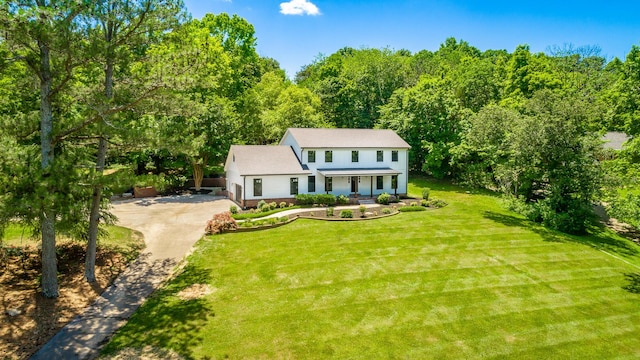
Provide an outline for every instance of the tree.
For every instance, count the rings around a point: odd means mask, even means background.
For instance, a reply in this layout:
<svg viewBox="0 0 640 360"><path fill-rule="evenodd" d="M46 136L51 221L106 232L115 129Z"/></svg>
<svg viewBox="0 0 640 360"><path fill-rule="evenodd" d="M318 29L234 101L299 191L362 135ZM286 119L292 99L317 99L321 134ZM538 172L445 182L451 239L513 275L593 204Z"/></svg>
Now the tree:
<svg viewBox="0 0 640 360"><path fill-rule="evenodd" d="M315 128L330 127L330 125L324 121L320 108L320 99L314 94L309 89L290 84L281 91L272 107L265 110L262 115L264 127L266 131L266 143L276 143L284 134L287 128L295 127L302 128Z"/></svg>
<svg viewBox="0 0 640 360"><path fill-rule="evenodd" d="M599 147L597 135L588 130L588 125L598 108L571 94L560 91L541 90L533 94L532 98L526 101L523 113L494 106L485 107L476 115L472 116L462 137L464 141L453 151L458 165L464 167L466 162L483 165L478 168L470 168L465 171L489 171L491 176L483 179L486 187L502 190L507 195L520 197L528 210L526 214L532 220L542 222L547 226L569 233L579 233L584 232L591 213L590 203L598 192L601 176L596 156Z"/></svg>
<svg viewBox="0 0 640 360"><path fill-rule="evenodd" d="M376 127L393 129L412 146L412 150L409 156L409 165L411 169L424 171L436 177L442 178L450 173L450 149L459 142L460 123L463 116L463 110L457 100L450 91L444 80L423 77L417 85L407 90L401 89L397 90L390 99L388 104L380 108L381 117Z"/></svg>
<svg viewBox="0 0 640 360"><path fill-rule="evenodd" d="M77 53L83 45L83 30L85 25L81 20L81 15L86 9L86 3L73 1L62 1L54 3L44 0L38 0L34 2L24 2L14 3L3 1L0 5L0 24L4 30L4 37L13 58L24 61L30 70L38 79L40 90L40 127L40 152L41 176L34 178L37 188L50 190L49 192L41 191L43 197L38 204L38 217L42 239L42 291L45 297L58 297L58 290L56 256L56 233L55 226L57 214L56 209L58 204L56 190L61 183L60 162L56 163L56 149L55 133L61 119L55 117L54 104L61 91L66 88L73 76L73 69L85 61L78 58Z"/></svg>
<svg viewBox="0 0 640 360"><path fill-rule="evenodd" d="M114 81L132 82L128 67L134 54L130 49L139 49L150 45L158 34L169 30L178 23L182 7L181 1L165 0L139 0L135 1L95 1L91 9L93 18L97 23L92 39L99 51L95 56L97 63L103 65L104 73L104 97L96 96L97 102L93 107L100 109L98 114L90 114L89 117L95 119L95 129L98 140L92 198L90 207L87 252L85 262L85 279L90 282L95 282L95 266L96 250L100 219L105 216L101 213L103 198L103 173L106 161L108 144L108 129L113 126L114 115L118 112L130 108L144 98L152 95L153 91L148 91L138 84L138 94L132 97L114 99ZM107 109L112 110L117 105L119 110L107 113ZM118 76L114 75L118 64Z"/></svg>

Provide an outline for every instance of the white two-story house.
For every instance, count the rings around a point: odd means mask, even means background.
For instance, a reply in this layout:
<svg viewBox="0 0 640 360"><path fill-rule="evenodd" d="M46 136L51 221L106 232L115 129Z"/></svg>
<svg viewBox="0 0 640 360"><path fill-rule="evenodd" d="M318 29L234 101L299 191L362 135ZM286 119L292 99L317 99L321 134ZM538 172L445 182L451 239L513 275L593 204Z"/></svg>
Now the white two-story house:
<svg viewBox="0 0 640 360"><path fill-rule="evenodd" d="M270 202L292 202L296 194L309 194L326 193L349 196L353 198L374 197L384 192L396 195L403 195L407 193L408 176L408 151L410 146L392 130L360 129L323 129L289 128L278 145L250 146L233 145L230 149L225 166L227 186L231 199L245 207L254 207L261 199Z"/></svg>

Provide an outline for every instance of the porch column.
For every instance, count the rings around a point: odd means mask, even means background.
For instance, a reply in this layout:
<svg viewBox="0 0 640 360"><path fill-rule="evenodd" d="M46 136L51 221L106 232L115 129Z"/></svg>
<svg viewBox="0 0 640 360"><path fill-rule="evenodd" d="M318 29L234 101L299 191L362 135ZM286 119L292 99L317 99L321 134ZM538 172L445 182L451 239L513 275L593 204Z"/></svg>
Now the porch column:
<svg viewBox="0 0 640 360"><path fill-rule="evenodd" d="M371 176L370 177L370 197L373 198L373 178L375 177Z"/></svg>

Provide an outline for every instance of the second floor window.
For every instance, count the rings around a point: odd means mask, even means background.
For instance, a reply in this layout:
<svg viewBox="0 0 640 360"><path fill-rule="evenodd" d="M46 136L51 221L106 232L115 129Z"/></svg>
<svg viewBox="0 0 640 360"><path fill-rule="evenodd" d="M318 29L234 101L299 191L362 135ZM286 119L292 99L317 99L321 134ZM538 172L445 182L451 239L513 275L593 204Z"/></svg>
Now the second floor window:
<svg viewBox="0 0 640 360"><path fill-rule="evenodd" d="M351 161L354 162L358 162L359 160L359 151L352 151L351 157Z"/></svg>
<svg viewBox="0 0 640 360"><path fill-rule="evenodd" d="M308 162L311 163L315 163L316 159L316 152L312 150L308 151Z"/></svg>
<svg viewBox="0 0 640 360"><path fill-rule="evenodd" d="M377 162L383 162L384 160L384 152L382 150L378 150L376 154L377 160Z"/></svg>
<svg viewBox="0 0 640 360"><path fill-rule="evenodd" d="M333 158L332 153L332 151L325 151L325 162L327 163L331 163Z"/></svg>
<svg viewBox="0 0 640 360"><path fill-rule="evenodd" d="M398 160L398 152L399 151L395 150L393 151L392 152L392 162L397 162Z"/></svg>

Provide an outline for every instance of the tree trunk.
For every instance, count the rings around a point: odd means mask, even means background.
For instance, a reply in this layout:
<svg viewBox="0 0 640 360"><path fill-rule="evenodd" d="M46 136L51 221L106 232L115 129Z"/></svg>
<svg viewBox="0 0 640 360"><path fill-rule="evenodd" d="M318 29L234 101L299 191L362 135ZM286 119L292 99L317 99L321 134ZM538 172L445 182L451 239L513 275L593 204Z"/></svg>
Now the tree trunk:
<svg viewBox="0 0 640 360"><path fill-rule="evenodd" d="M50 54L48 45L38 40L38 45L40 52L40 127L41 153L41 167L43 171L43 183L49 175L50 169L54 160L54 151L52 143L53 120L51 98L51 88L52 80L50 66ZM48 203L47 199L43 199L40 218L42 238L42 292L45 297L50 298L54 298L59 296L57 276L56 241L55 232L55 213L53 209L53 204Z"/></svg>
<svg viewBox="0 0 640 360"><path fill-rule="evenodd" d="M97 242L100 219L100 210L102 198L103 188L101 180L102 174L105 166L107 149L108 142L104 136L100 136L96 165L96 182L93 186L92 202L90 211L88 241L85 262L85 279L89 282L95 282L95 265L97 249Z"/></svg>
<svg viewBox="0 0 640 360"><path fill-rule="evenodd" d="M193 171L194 183L196 191L200 191L203 179L203 173L204 165L200 163L195 162L194 161L192 165L193 167Z"/></svg>
<svg viewBox="0 0 640 360"><path fill-rule="evenodd" d="M95 170L96 174L94 181L91 207L90 211L89 222L88 240L85 261L85 270L84 275L86 280L91 283L96 282L95 273L95 264L97 249L97 243L100 221L100 212L103 190L102 178L106 160L108 142L103 130L103 123L98 126L100 133ZM105 96L108 101L113 98L113 75L114 67L113 52L109 49L107 52L107 58L105 68ZM113 33L109 31L106 38L107 42L111 42Z"/></svg>

